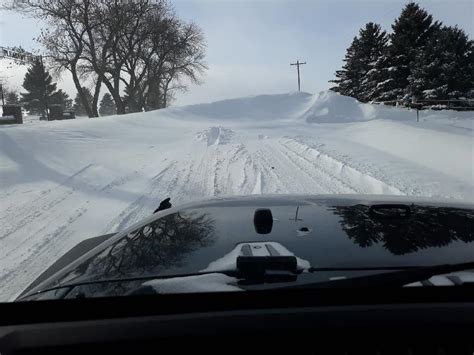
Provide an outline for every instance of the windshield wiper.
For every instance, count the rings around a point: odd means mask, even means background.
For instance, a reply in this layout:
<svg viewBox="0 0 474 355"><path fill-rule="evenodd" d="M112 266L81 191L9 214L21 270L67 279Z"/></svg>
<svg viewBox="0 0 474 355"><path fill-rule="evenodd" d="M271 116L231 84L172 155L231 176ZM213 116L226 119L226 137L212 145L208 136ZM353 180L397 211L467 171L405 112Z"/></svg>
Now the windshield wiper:
<svg viewBox="0 0 474 355"><path fill-rule="evenodd" d="M166 275L151 275L131 277L107 278L94 280L92 279L75 282L64 283L39 291L40 293L54 290L64 288L73 288L79 286L83 286L100 284L113 283L126 282L143 281L145 282L149 280L158 279L162 280L167 279L195 276L218 273L233 277L237 274L233 271L214 271L210 272L205 272L191 273Z"/></svg>
<svg viewBox="0 0 474 355"><path fill-rule="evenodd" d="M308 271L314 272L323 271L360 271L383 270L389 270L398 269L398 271L378 273L373 275L328 281L312 283L301 284L283 287L279 289L294 289L317 288L339 288L380 287L384 288L397 287L401 287L411 283L423 281L437 275L446 274L459 271L474 269L474 262L466 262L468 263L449 264L421 267L411 267L400 270L402 267L371 268L312 268Z"/></svg>

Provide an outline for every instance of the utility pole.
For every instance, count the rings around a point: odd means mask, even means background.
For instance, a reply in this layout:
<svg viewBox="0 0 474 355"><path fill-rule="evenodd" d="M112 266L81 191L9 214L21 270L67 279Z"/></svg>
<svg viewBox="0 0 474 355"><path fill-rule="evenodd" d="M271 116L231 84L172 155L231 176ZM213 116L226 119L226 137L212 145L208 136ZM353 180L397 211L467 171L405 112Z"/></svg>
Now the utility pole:
<svg viewBox="0 0 474 355"><path fill-rule="evenodd" d="M299 60L298 59L296 63L290 63L291 66L295 66L297 67L298 83L298 91L300 91L300 65L303 65L307 63L305 62L299 62Z"/></svg>

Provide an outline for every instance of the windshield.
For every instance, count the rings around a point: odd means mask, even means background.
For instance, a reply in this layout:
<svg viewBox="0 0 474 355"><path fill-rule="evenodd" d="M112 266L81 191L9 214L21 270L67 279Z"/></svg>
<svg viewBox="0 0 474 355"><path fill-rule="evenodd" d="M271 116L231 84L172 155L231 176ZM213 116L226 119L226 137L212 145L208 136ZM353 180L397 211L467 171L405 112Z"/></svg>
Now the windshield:
<svg viewBox="0 0 474 355"><path fill-rule="evenodd" d="M0 80L1 88L0 147L0 302L10 302L35 292L51 298L125 295L143 292L231 292L355 278L384 272L474 261L474 81L473 4L469 1L410 2L402 1L208 1L180 0L92 1L88 0L28 1L7 0L0 5ZM427 278L413 281L458 285L473 279L469 270L460 270L459 280Z"/></svg>

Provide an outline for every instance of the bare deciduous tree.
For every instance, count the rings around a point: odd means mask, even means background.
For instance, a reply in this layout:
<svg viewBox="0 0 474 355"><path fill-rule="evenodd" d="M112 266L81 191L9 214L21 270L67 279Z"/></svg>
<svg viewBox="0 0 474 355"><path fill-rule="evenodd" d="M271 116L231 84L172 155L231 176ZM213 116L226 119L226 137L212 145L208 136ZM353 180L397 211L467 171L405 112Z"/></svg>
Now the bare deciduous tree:
<svg viewBox="0 0 474 355"><path fill-rule="evenodd" d="M26 0L12 3L8 8L26 13L46 21L47 29L43 30L37 41L43 44L54 67L59 71L66 69L70 72L79 95L90 117L98 116L97 105L102 84L108 89L117 107L117 113L122 114L127 110L132 111L148 110L166 107L176 91L186 89L184 82L199 83L201 75L207 69L204 59L206 49L203 33L197 25L179 20L170 5L164 0L143 0L133 1L107 0L103 1L83 0ZM82 90L85 80L93 81L94 91L92 106L88 103Z"/></svg>

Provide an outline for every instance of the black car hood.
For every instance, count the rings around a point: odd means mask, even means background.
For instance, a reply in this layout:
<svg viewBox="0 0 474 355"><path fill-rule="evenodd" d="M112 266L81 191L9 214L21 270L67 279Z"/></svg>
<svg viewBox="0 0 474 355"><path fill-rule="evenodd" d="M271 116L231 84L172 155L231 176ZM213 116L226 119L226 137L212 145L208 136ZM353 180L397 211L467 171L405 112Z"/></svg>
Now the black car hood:
<svg viewBox="0 0 474 355"><path fill-rule="evenodd" d="M300 258L307 261L314 267L374 267L421 266L472 261L474 253L474 205L400 197L368 196L254 196L209 200L159 212L140 223L112 236L27 292L30 297L52 288L97 280L198 273L233 250L237 243L271 241L279 243ZM254 212L260 208L270 208L273 218L273 224L270 234L258 234L254 224ZM409 208L409 216L378 216L371 213L370 206L386 204L403 204ZM100 290L106 294L111 294L106 290Z"/></svg>

